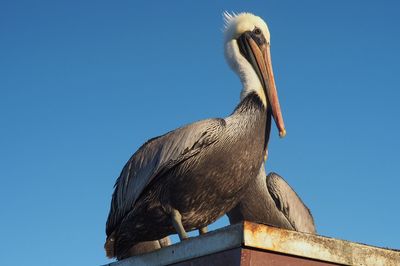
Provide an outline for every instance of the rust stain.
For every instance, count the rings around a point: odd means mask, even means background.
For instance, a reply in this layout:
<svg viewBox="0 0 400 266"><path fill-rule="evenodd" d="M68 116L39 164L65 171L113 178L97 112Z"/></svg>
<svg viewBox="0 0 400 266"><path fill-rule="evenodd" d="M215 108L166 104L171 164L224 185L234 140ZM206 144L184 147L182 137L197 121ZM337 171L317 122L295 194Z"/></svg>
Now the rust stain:
<svg viewBox="0 0 400 266"><path fill-rule="evenodd" d="M262 240L268 240L269 248L267 249L275 250L279 250L283 243L290 239L291 233L288 231L277 228L249 222L245 221L244 224L244 229L247 235L250 235L250 238L257 241ZM262 246L267 243L260 243Z"/></svg>
<svg viewBox="0 0 400 266"><path fill-rule="evenodd" d="M260 232L261 230L260 226L257 224L252 223L245 221L244 224L245 229L246 229L251 233L254 235Z"/></svg>

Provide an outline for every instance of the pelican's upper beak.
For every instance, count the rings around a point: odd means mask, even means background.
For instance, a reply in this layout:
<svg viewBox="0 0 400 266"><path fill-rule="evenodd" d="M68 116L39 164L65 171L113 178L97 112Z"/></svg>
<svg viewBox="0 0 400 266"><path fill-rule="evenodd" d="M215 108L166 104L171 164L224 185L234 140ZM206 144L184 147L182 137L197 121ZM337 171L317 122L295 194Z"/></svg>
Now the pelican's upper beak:
<svg viewBox="0 0 400 266"><path fill-rule="evenodd" d="M286 134L284 123L281 111L274 78L272 67L270 51L270 46L263 37L256 36L251 32L245 32L237 39L239 47L241 52L251 64L256 72L263 86L269 106L266 108L271 108L273 117L275 121L277 127L279 131L279 136L283 138Z"/></svg>

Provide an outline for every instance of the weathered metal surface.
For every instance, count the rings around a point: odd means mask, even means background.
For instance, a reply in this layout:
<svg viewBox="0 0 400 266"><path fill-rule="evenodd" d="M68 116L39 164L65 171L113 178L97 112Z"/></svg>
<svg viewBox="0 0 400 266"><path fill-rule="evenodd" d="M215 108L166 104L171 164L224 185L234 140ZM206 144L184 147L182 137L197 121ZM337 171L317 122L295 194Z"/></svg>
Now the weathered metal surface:
<svg viewBox="0 0 400 266"><path fill-rule="evenodd" d="M244 222L243 232L244 240L244 245L246 246L293 255L325 261L347 265L352 265L391 266L400 265L400 252L392 250L374 247L342 240L307 234L289 230L285 230L273 227L246 222Z"/></svg>
<svg viewBox="0 0 400 266"><path fill-rule="evenodd" d="M226 227L195 238L190 238L182 242L157 250L153 252L133 257L106 265L111 266L156 266L167 265L192 259L226 250L232 249L241 246L243 235L243 224L237 224L235 225Z"/></svg>
<svg viewBox="0 0 400 266"><path fill-rule="evenodd" d="M349 265L394 266L400 265L400 252L341 240L297 232L248 222L229 226L158 250L150 253L129 258L121 261L108 264L110 266L141 266L145 265L152 266L167 265L177 263L190 262L190 264L176 264L180 265L206 265L210 258L219 254L219 259L230 259L224 265L231 265L230 261L235 258L227 258L225 254L234 254L227 252L238 248L242 250L253 249L254 253L242 252L242 256L237 259L241 261L239 265L269 265L273 266L290 265L332 265L336 264ZM293 258L308 261L312 264L293 263ZM203 262L206 264L192 264L192 261ZM261 253L266 255L265 259L261 257Z"/></svg>
<svg viewBox="0 0 400 266"><path fill-rule="evenodd" d="M274 253L270 251L258 250L243 248L241 251L241 266L302 266L329 266L340 265L335 263L327 262L313 260L308 258L296 257L284 254ZM230 265L229 263L225 265Z"/></svg>

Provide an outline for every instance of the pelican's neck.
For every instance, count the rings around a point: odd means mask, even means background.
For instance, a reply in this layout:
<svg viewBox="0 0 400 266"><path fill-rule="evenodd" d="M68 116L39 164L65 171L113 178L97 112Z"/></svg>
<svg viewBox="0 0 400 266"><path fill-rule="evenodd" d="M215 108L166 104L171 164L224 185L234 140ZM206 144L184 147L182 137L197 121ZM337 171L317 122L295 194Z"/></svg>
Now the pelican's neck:
<svg viewBox="0 0 400 266"><path fill-rule="evenodd" d="M267 106L266 100L266 96L263 89L262 85L256 73L251 65L242 55L239 50L237 42L235 39L228 41L225 45L225 55L228 62L231 67L238 75L242 83L243 87L241 93L241 102L248 95L253 92L255 92L261 100L265 108Z"/></svg>

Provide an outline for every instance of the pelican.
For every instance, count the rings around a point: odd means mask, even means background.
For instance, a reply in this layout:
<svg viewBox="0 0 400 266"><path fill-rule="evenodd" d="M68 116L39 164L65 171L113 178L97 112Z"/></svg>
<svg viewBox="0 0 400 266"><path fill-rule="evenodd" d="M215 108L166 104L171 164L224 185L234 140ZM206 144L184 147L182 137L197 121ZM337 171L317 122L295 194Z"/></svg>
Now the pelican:
<svg viewBox="0 0 400 266"><path fill-rule="evenodd" d="M203 234L206 230L206 226L214 221L238 204L250 181L257 177L264 158L270 131L271 117L273 117L281 137L285 136L286 132L282 116L272 69L270 50L270 34L266 23L259 17L248 13L232 14L225 13L226 28L224 34L225 56L230 66L239 75L242 85L240 101L231 115L225 118L208 119L189 124L158 137L149 140L138 149L128 161L116 181L112 197L110 210L106 225L106 238L105 249L108 257L115 257L119 260L129 256L129 249L139 242L156 240L176 232L182 241L188 238L186 231L198 229Z"/></svg>
<svg viewBox="0 0 400 266"><path fill-rule="evenodd" d="M256 179L252 181L242 199L237 206L227 213L229 219L231 224L237 223L241 221L246 220L258 223L266 224L286 229L299 231L301 232L315 234L316 230L313 217L310 211L297 194L282 177L277 174L272 172L266 176L264 165L263 165Z"/></svg>

